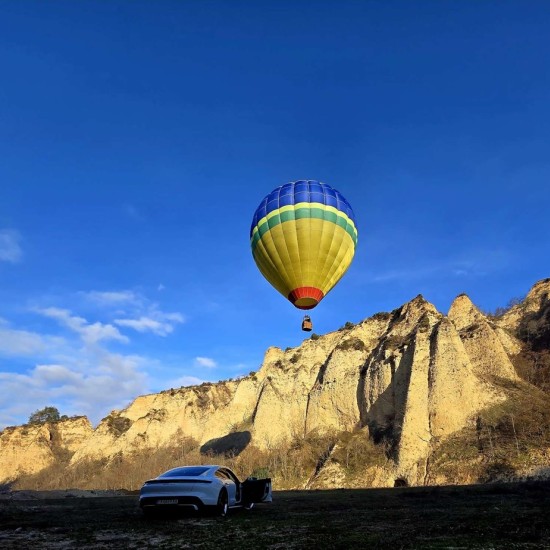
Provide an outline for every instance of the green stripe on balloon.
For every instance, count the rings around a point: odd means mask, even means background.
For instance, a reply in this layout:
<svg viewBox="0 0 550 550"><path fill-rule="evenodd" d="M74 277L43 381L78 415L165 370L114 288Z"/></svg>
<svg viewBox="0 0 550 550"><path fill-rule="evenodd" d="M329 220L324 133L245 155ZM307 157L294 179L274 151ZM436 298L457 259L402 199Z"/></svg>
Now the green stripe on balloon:
<svg viewBox="0 0 550 550"><path fill-rule="evenodd" d="M272 228L284 222L310 218L319 219L334 223L344 229L351 237L355 247L357 244L357 231L348 223L347 219L333 212L318 208L302 207L294 210L287 210L272 216L270 219L263 222L258 226L258 231L254 233L251 241L252 251L256 248L257 243L261 240L262 236Z"/></svg>

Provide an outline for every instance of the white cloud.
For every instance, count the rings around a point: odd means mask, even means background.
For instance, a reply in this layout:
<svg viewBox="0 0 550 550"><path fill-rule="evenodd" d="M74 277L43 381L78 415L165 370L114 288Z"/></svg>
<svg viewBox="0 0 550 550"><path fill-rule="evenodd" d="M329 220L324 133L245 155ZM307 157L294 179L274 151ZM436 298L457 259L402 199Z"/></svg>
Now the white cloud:
<svg viewBox="0 0 550 550"><path fill-rule="evenodd" d="M48 324L48 333L35 332L12 326L8 321L0 318L0 427L25 422L33 411L48 406L56 406L62 414L86 414L94 424L114 408L123 408L137 396L150 391L152 381L147 374L148 370L159 369L159 362L140 355L117 353L108 348L115 343L131 343L123 332L123 328L165 336L172 332L177 324L186 321L180 312L162 312L157 303L132 290L104 291L82 292L88 306L93 303L102 314L101 321L77 314L75 303L70 309L59 307L36 307L29 310L33 313L53 321L55 325ZM200 384L204 381L193 376L183 376L171 386ZM157 375L154 382L161 389L169 386L169 376L164 381ZM7 357L20 359L15 363L1 360ZM25 370L21 371L21 361L27 362ZM25 396L21 400L13 396ZM173 374L173 369L167 371Z"/></svg>
<svg viewBox="0 0 550 550"><path fill-rule="evenodd" d="M162 323L156 320L143 316L138 319L115 319L114 323L120 326L131 328L141 333L147 332L149 331L161 336L165 336L173 331L173 326L167 323Z"/></svg>
<svg viewBox="0 0 550 550"><path fill-rule="evenodd" d="M43 316L57 320L60 324L79 334L85 344L95 344L103 340L114 340L126 343L130 340L121 333L117 328L110 324L105 324L98 322L91 324L85 319L81 317L72 315L69 310L52 307L47 308L39 308L35 310L38 313L42 314Z"/></svg>
<svg viewBox="0 0 550 550"><path fill-rule="evenodd" d="M135 292L128 290L122 291L99 291L83 292L84 296L89 300L101 306L110 306L114 305L118 306L122 304L137 304L141 302L141 299L137 296Z"/></svg>
<svg viewBox="0 0 550 550"><path fill-rule="evenodd" d="M20 245L21 237L18 231L9 229L0 230L0 261L3 261L11 263L18 263L22 258L23 253Z"/></svg>
<svg viewBox="0 0 550 550"><path fill-rule="evenodd" d="M120 327L126 327L141 333L150 332L159 336L166 336L174 331L175 325L185 323L185 318L180 312L163 312L159 307L158 303L151 301L141 294L130 290L121 290L117 291L95 291L84 293L88 300L105 309L117 317L112 322ZM160 284L156 290L163 290L164 286Z"/></svg>
<svg viewBox="0 0 550 550"><path fill-rule="evenodd" d="M46 364L42 365L37 365L34 370L35 380L44 382L49 384L62 385L69 383L73 384L81 380L82 375L69 369L65 366L57 364Z"/></svg>
<svg viewBox="0 0 550 550"><path fill-rule="evenodd" d="M209 368L213 368L217 367L217 365L216 361L211 358L205 357L196 357L195 360L197 364L203 367Z"/></svg>
<svg viewBox="0 0 550 550"><path fill-rule="evenodd" d="M142 370L147 364L146 359L136 356L123 356L106 352L96 363L88 357L70 364L40 364L24 374L7 372L0 372L0 427L11 424L24 422L33 411L48 405L56 406L62 414L85 414L95 424L112 409L125 407L128 403L147 389L146 377ZM19 396L24 395L26 399L13 399L14 395ZM76 356L82 352L74 350Z"/></svg>
<svg viewBox="0 0 550 550"><path fill-rule="evenodd" d="M183 323L185 319L180 313L166 313L156 310L152 310L150 314L154 317L148 316L141 316L136 319L115 319L114 322L116 325L131 328L141 333L150 332L160 336L166 336L174 331L174 324L179 323Z"/></svg>
<svg viewBox="0 0 550 550"><path fill-rule="evenodd" d="M0 355L11 356L30 356L40 356L55 350L59 350L63 348L66 342L63 338L22 330L12 329L4 319L0 319Z"/></svg>

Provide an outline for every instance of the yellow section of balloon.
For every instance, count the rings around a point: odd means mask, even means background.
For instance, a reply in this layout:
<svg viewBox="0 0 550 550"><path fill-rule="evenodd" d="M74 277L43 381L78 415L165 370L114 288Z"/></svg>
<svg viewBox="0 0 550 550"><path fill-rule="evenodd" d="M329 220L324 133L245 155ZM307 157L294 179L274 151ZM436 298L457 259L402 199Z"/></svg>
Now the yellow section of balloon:
<svg viewBox="0 0 550 550"><path fill-rule="evenodd" d="M257 243L253 253L256 264L266 279L282 294L286 297L295 289L303 287L313 287L321 290L325 296L342 277L350 265L354 256L355 244L349 233L342 227L324 219L304 218L278 224L268 230Z"/></svg>

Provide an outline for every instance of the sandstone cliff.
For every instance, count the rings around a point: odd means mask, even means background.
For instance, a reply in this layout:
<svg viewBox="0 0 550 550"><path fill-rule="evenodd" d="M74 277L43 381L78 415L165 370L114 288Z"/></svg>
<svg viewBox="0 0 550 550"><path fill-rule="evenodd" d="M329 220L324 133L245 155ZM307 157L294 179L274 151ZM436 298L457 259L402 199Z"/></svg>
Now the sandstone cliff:
<svg viewBox="0 0 550 550"><path fill-rule="evenodd" d="M93 433L93 429L87 417L77 417L58 422L7 428L0 433L0 481L7 481L15 479L22 474L32 474L41 471L54 463L59 457L59 451L73 454Z"/></svg>
<svg viewBox="0 0 550 550"><path fill-rule="evenodd" d="M436 446L450 436L479 421L478 413L508 400L512 386L517 393L531 391L517 373L512 361L525 347L525 333L541 346L547 345L542 327L549 325L550 278L536 284L522 304L516 306L498 320L481 313L466 295L458 296L445 316L420 295L391 313L378 314L362 322L304 342L300 347L285 350L268 348L259 372L238 380L177 389L139 397L124 410L114 411L93 431L82 421L80 435L65 446L73 453L72 465L87 459L102 459L145 449L158 449L169 445L182 434L195 439L205 448L238 442L241 449L250 443L264 450L309 433L366 431L374 441L389 445L387 462L371 475L369 484L392 485L398 477L412 484L429 483L430 458ZM13 479L23 471L38 471L51 461L48 446L48 426L6 430L0 437L0 478ZM338 485L341 478L340 466L329 459L317 467L313 476L321 486ZM60 423L57 428L59 433L70 430ZM30 430L23 438L22 429Z"/></svg>

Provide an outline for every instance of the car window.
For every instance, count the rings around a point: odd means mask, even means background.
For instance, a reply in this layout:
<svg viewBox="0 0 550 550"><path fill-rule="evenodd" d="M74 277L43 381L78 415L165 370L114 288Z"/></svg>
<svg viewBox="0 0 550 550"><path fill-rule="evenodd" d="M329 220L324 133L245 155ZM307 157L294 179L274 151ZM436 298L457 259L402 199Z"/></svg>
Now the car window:
<svg viewBox="0 0 550 550"><path fill-rule="evenodd" d="M187 467L176 468L171 470L164 473L159 476L160 478L167 477L191 477L200 476L204 474L209 468L205 467L195 466Z"/></svg>
<svg viewBox="0 0 550 550"><path fill-rule="evenodd" d="M218 470L215 472L215 476L220 479L222 480L226 480L230 479L227 475L223 470Z"/></svg>
<svg viewBox="0 0 550 550"><path fill-rule="evenodd" d="M224 472L224 473L227 477L229 479L237 484L238 482L238 480L235 474L231 471L227 469L219 470Z"/></svg>

